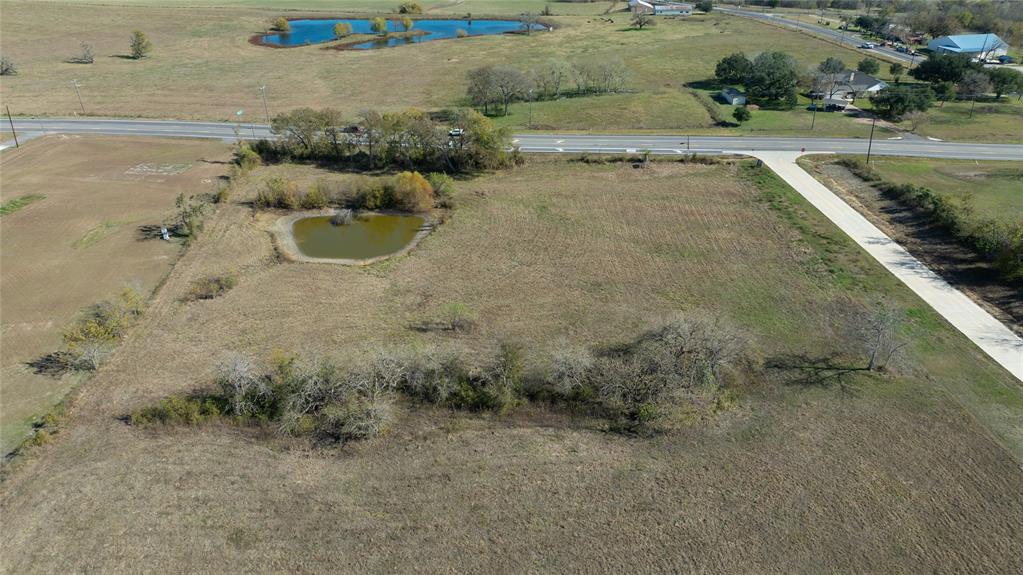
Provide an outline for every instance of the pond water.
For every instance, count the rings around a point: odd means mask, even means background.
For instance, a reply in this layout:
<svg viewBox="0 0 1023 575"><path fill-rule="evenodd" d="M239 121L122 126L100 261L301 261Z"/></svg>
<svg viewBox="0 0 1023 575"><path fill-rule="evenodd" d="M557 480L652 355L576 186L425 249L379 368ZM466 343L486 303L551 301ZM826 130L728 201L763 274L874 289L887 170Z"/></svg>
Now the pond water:
<svg viewBox="0 0 1023 575"><path fill-rule="evenodd" d="M397 252L411 242L425 222L424 217L408 215L366 214L358 216L351 224L334 226L331 222L331 216L315 216L296 220L291 227L295 243L301 253L309 257L322 258L362 260L387 255Z"/></svg>
<svg viewBox="0 0 1023 575"><path fill-rule="evenodd" d="M397 37L389 38L385 37L349 46L353 49L373 49L456 37L459 30L464 30L470 36L500 34L524 29L521 21L509 20L424 19L416 19L412 31L420 34L406 38ZM334 26L341 21L351 25L354 34L374 34L369 19L337 19L333 20L303 19L290 21L291 31L284 33L275 33L262 36L261 41L266 44L290 47L335 41ZM402 32L400 22L388 20L388 28L390 32ZM533 24L535 30L546 30L543 25Z"/></svg>

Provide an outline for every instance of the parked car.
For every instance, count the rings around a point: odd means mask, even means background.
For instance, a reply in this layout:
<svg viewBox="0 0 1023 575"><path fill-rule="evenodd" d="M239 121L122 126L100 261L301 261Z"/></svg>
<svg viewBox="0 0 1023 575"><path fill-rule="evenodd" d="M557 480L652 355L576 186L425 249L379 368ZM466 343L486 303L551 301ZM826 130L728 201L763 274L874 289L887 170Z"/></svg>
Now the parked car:
<svg viewBox="0 0 1023 575"><path fill-rule="evenodd" d="M1016 61L1013 57L1006 55L1001 55L1003 56L999 56L998 61L1001 64L1011 64L1016 62Z"/></svg>

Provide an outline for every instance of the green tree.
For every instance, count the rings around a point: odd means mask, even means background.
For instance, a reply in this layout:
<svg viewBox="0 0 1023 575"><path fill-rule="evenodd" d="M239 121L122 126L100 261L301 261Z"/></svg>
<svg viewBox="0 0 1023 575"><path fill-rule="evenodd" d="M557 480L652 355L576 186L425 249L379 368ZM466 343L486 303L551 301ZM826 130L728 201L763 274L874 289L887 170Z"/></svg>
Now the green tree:
<svg viewBox="0 0 1023 575"><path fill-rule="evenodd" d="M715 68L715 76L721 83L736 84L745 84L751 73L753 68L753 64L744 53L738 52L725 57L718 62Z"/></svg>
<svg viewBox="0 0 1023 575"><path fill-rule="evenodd" d="M894 63L889 66L889 74L893 77L895 82L899 83L902 76L906 68L900 63Z"/></svg>
<svg viewBox="0 0 1023 575"><path fill-rule="evenodd" d="M846 65L840 58L830 57L818 64L818 72L825 74L838 74L846 70Z"/></svg>
<svg viewBox="0 0 1023 575"><path fill-rule="evenodd" d="M130 41L130 51L132 59L140 59L146 56L152 49L152 44L144 32L135 29L132 34Z"/></svg>
<svg viewBox="0 0 1023 575"><path fill-rule="evenodd" d="M880 65L877 60L870 58L865 58L859 62L857 66L857 70L863 73L873 75L878 73L880 69Z"/></svg>
<svg viewBox="0 0 1023 575"><path fill-rule="evenodd" d="M403 14L422 14L423 10L422 6L417 2L411 1L401 3L398 8L398 13Z"/></svg>
<svg viewBox="0 0 1023 575"><path fill-rule="evenodd" d="M991 84L992 89L995 93L997 98L1001 98L1004 93L1011 92L1017 90L1023 90L1023 73L1013 69L1001 67L1003 68L993 68L985 69Z"/></svg>
<svg viewBox="0 0 1023 575"><path fill-rule="evenodd" d="M972 62L969 56L961 54L946 55L940 54L933 54L908 73L915 79L926 82L935 83L949 81L957 84L968 71L982 69L981 64Z"/></svg>
<svg viewBox="0 0 1023 575"><path fill-rule="evenodd" d="M352 34L352 28L351 24L344 22L340 22L335 25L333 29L334 33L336 39L341 39L348 36Z"/></svg>
<svg viewBox="0 0 1023 575"><path fill-rule="evenodd" d="M405 16L401 20L402 26L405 32L411 31L414 25L414 21L411 17Z"/></svg>
<svg viewBox="0 0 1023 575"><path fill-rule="evenodd" d="M276 31L283 32L289 32L291 28L289 20L286 17L280 16L275 18L271 22L271 28Z"/></svg>
<svg viewBox="0 0 1023 575"><path fill-rule="evenodd" d="M696 3L696 8L706 13L709 13L713 10L714 4L713 0L698 0Z"/></svg>
<svg viewBox="0 0 1023 575"><path fill-rule="evenodd" d="M747 121L751 119L751 113L749 109L745 106L741 106L734 109L732 114L733 118L740 124Z"/></svg>
<svg viewBox="0 0 1023 575"><path fill-rule="evenodd" d="M797 65L793 58L782 52L764 52L757 56L753 63L752 70L745 84L751 102L762 105L777 106L791 108L797 101L796 90L799 80Z"/></svg>
<svg viewBox="0 0 1023 575"><path fill-rule="evenodd" d="M929 108L934 97L933 91L926 86L901 85L886 87L871 97L871 101L875 110L883 117L894 120L898 120L905 114L916 111L925 111Z"/></svg>
<svg viewBox="0 0 1023 575"><path fill-rule="evenodd" d="M954 98L955 94L955 84L949 80L944 82L940 82L932 85L932 89L937 100L941 101L941 107L945 102Z"/></svg>
<svg viewBox="0 0 1023 575"><path fill-rule="evenodd" d="M381 35L385 35L388 31L387 20L383 17L379 16L375 17L371 20L371 30L376 33Z"/></svg>

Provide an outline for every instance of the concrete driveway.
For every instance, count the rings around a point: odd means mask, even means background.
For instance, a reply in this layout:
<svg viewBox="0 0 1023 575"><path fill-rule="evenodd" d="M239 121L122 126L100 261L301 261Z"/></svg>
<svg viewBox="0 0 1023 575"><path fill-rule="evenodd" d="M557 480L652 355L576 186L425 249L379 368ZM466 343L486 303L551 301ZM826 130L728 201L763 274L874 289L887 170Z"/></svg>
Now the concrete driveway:
<svg viewBox="0 0 1023 575"><path fill-rule="evenodd" d="M803 154L797 152L771 151L748 153L760 159L829 219L950 323L963 333L986 353L1018 379L1023 382L1023 340L968 297L953 287L928 268L798 165L795 160Z"/></svg>

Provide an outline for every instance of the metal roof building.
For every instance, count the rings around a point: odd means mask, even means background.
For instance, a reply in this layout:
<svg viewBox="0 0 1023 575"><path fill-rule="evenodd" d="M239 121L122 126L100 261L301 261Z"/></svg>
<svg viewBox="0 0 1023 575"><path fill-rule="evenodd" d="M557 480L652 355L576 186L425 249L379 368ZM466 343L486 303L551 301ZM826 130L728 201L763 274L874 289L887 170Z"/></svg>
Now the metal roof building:
<svg viewBox="0 0 1023 575"><path fill-rule="evenodd" d="M1008 44L995 34L986 34L952 35L933 39L928 43L928 47L933 53L952 54L965 54L975 58L988 59L1007 54Z"/></svg>

